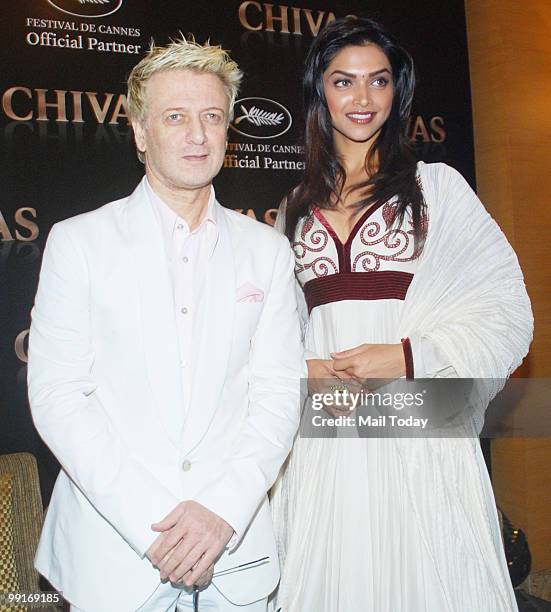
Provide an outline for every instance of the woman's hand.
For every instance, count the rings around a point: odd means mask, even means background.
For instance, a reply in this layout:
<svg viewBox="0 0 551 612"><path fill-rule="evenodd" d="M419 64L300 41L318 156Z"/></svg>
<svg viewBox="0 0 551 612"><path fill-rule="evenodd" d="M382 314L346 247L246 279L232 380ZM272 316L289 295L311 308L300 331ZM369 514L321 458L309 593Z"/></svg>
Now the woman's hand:
<svg viewBox="0 0 551 612"><path fill-rule="evenodd" d="M348 350L332 353L333 360L332 367L336 375L342 380L353 379L362 384L369 379L395 379L406 375L406 368L402 344L363 344ZM367 381L367 386L371 387Z"/></svg>
<svg viewBox="0 0 551 612"><path fill-rule="evenodd" d="M333 379L337 376L333 368L333 360L329 359L311 359L307 361L308 375L309 381L318 381L324 379Z"/></svg>
<svg viewBox="0 0 551 612"><path fill-rule="evenodd" d="M355 381L348 383L343 383L342 377L333 368L333 360L314 359L307 360L308 372L308 386L310 397L314 394L319 394L323 395L328 394L335 396L335 391L346 387L349 392L357 392L361 391L361 386L356 384ZM334 417L350 414L352 407L329 405L324 405L324 410Z"/></svg>
<svg viewBox="0 0 551 612"><path fill-rule="evenodd" d="M334 389L335 385L340 383L336 373L333 368L333 360L316 359L307 360L308 374L308 388L310 395L316 393L320 394L331 393Z"/></svg>

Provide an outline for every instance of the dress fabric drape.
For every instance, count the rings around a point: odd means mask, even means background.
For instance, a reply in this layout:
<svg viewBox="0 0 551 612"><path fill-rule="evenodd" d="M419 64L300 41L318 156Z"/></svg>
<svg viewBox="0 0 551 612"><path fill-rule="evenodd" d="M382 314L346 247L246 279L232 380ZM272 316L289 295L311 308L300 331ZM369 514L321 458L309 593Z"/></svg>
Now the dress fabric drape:
<svg viewBox="0 0 551 612"><path fill-rule="evenodd" d="M299 437L272 493L272 510L283 572L274 608L287 612L508 612L517 610L501 542L494 497L477 436L486 405L525 356L531 338L532 320L529 301L515 254L501 232L462 177L447 165L419 163L418 172L427 205L428 233L422 257L413 259L413 234L407 215L398 232L390 233L386 226L391 202L368 212L348 245L341 245L320 211L315 210L298 224L294 245L297 277L302 301L303 332L308 358L330 358L330 353L366 343L397 343L410 336L414 355L437 354L441 362L429 371L416 371L416 376L454 376L484 379L476 385L475 410L456 437L419 439L342 437L315 439ZM328 275L341 273L345 265L347 274L375 274L364 300L355 288L366 282L325 280ZM391 281L397 278L402 285L409 275L407 291L401 299ZM340 290L327 289L328 283L340 283Z"/></svg>

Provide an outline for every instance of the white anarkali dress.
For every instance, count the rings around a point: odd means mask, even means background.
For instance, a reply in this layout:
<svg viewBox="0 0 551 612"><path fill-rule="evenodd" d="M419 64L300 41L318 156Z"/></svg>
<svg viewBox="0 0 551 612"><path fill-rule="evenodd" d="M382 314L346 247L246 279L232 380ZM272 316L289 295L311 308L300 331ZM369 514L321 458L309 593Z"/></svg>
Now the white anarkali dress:
<svg viewBox="0 0 551 612"><path fill-rule="evenodd" d="M359 438L312 439L297 437L292 453L272 493L272 507L283 573L274 608L283 612L512 612L517 608L505 561L491 484L476 435L449 439ZM295 235L296 276L304 294L302 301L307 358L330 358L330 353L369 343L399 343L405 335L410 336L416 377L498 375L482 368L480 374L464 370L462 359L438 340L439 325L432 322L437 305L425 316L406 313L411 298L432 300L429 288L419 288L419 282L439 282L437 273L423 272L424 261L438 245L430 233L440 222L434 201L444 197L443 184L452 194L461 182L461 193L465 192L464 179L445 165L418 165L427 204L429 234L422 258L413 258L413 230L407 217L396 234L387 229L393 202L369 209L358 221L346 244L342 244L318 208L300 222ZM519 313L525 307L527 321L520 333L517 362L525 354L530 333L529 304L519 288ZM488 218L477 200L485 224ZM442 279L455 270L443 270ZM467 197L477 199L468 189ZM499 240L506 241L498 229Z"/></svg>

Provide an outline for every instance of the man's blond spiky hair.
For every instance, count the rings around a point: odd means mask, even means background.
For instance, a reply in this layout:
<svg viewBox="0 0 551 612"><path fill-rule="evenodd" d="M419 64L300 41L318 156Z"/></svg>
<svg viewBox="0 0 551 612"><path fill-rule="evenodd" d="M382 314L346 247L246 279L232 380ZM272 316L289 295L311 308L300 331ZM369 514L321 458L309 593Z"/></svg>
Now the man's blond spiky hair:
<svg viewBox="0 0 551 612"><path fill-rule="evenodd" d="M233 109L238 90L243 76L236 62L231 59L227 52L219 46L211 45L209 41L202 45L196 42L192 34L186 38L182 33L180 38L173 40L165 47L157 46L152 42L148 53L132 70L128 79L128 109L131 121L144 121L147 105L147 82L152 75L158 72L174 70L191 70L200 73L209 73L218 76L222 82L229 101L229 120L233 119Z"/></svg>

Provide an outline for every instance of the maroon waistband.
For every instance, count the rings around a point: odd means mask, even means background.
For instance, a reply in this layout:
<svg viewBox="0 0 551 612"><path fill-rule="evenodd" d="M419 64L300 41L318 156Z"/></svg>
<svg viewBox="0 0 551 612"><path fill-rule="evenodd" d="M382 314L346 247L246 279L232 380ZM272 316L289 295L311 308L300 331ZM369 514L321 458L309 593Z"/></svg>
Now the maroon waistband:
<svg viewBox="0 0 551 612"><path fill-rule="evenodd" d="M408 289L413 277L411 273L387 270L389 271L359 272L342 272L312 279L304 285L304 291L309 313L314 307L329 303L346 300L369 300L392 299L404 300Z"/></svg>

